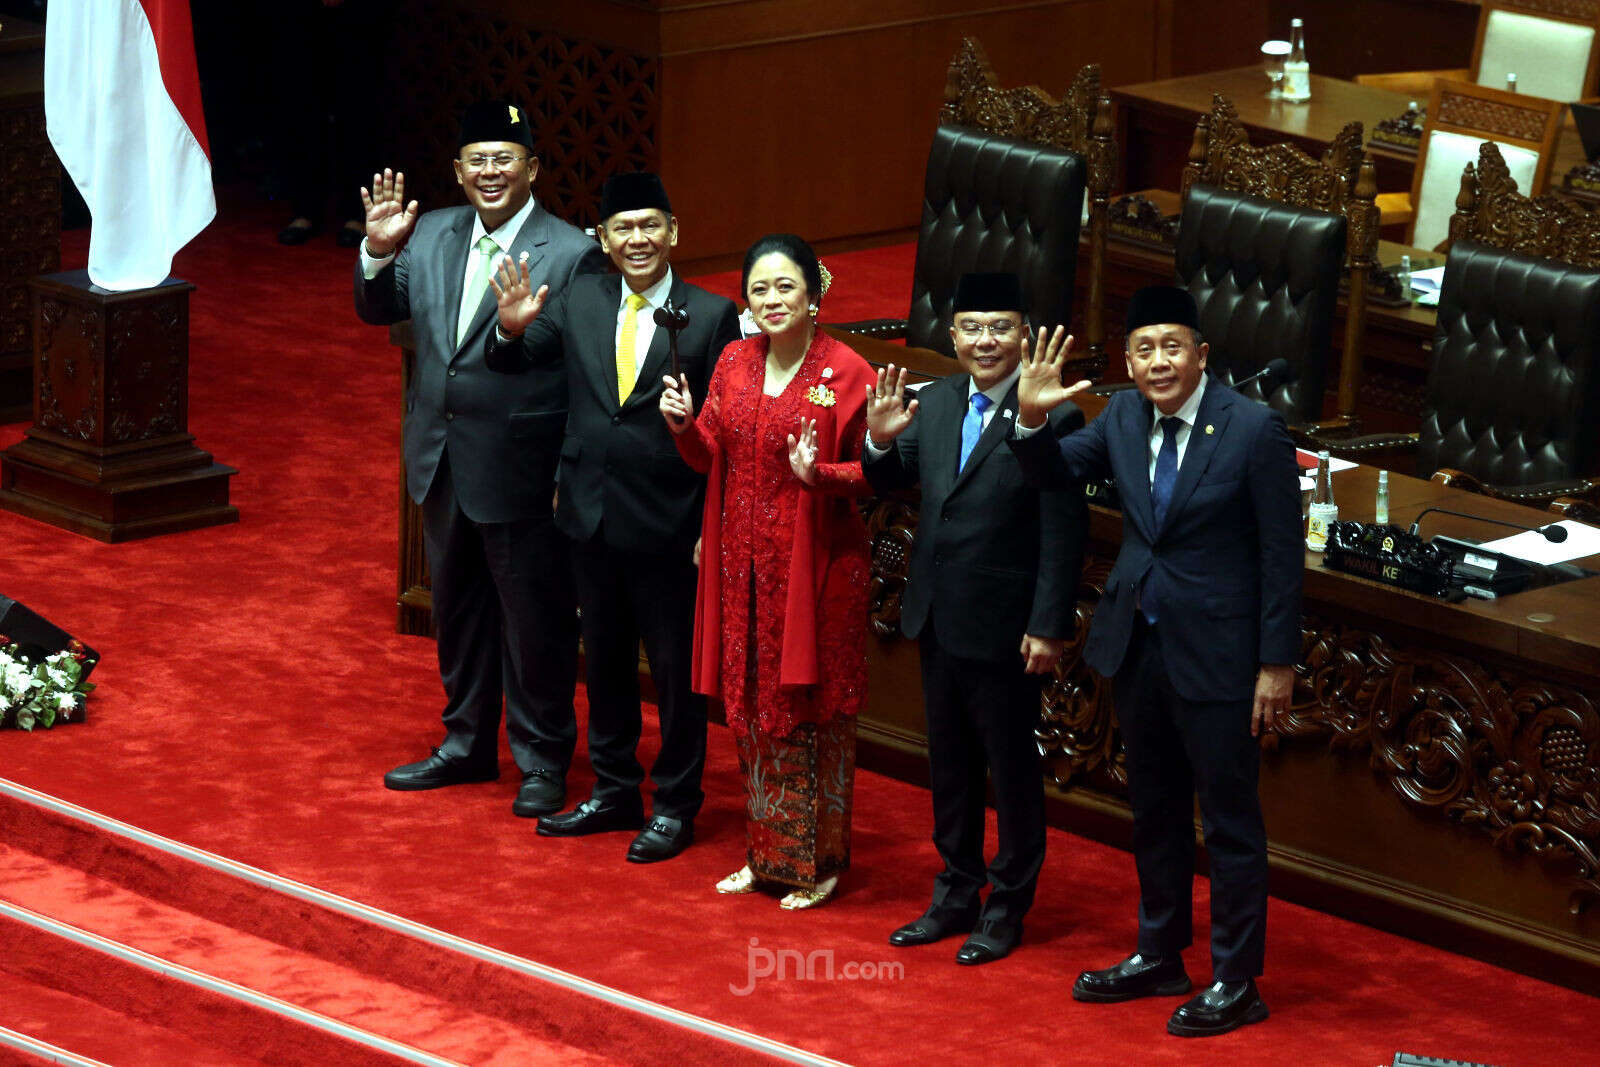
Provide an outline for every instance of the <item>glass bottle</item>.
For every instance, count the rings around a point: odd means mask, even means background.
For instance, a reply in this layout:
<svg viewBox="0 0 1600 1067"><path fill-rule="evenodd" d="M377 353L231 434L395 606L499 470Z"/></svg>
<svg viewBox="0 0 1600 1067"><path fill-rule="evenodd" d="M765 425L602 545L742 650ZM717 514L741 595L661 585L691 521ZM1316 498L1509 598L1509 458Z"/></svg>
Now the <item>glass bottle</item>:
<svg viewBox="0 0 1600 1067"><path fill-rule="evenodd" d="M1337 518L1337 507L1334 502L1331 479L1331 456L1327 450L1318 452L1318 465L1312 499L1308 512L1306 543L1308 549L1320 552L1326 549L1329 527Z"/></svg>
<svg viewBox="0 0 1600 1067"><path fill-rule="evenodd" d="M1290 53L1284 65L1285 81L1282 93L1282 99L1288 102L1304 102L1311 98L1311 89L1309 79L1309 67L1305 50L1303 20L1296 18L1291 20Z"/></svg>
<svg viewBox="0 0 1600 1067"><path fill-rule="evenodd" d="M1518 92L1518 80L1517 73L1511 72L1507 74L1506 90L1510 92Z"/></svg>
<svg viewBox="0 0 1600 1067"><path fill-rule="evenodd" d="M1401 297L1410 303L1413 299L1412 282L1412 266L1409 254L1402 254L1397 277L1397 281L1401 290Z"/></svg>
<svg viewBox="0 0 1600 1067"><path fill-rule="evenodd" d="M1387 525L1389 521L1389 497L1388 470L1379 470L1377 483L1374 522L1378 525Z"/></svg>

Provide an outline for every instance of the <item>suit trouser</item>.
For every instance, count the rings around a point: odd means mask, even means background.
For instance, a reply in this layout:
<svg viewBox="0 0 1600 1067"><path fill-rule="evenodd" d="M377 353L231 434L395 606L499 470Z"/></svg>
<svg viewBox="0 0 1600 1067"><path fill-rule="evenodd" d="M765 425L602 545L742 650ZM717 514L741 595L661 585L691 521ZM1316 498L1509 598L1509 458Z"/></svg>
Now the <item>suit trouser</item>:
<svg viewBox="0 0 1600 1067"><path fill-rule="evenodd" d="M636 806L644 774L636 752L642 729L637 655L642 641L657 695L661 746L650 773L655 786L652 809L656 815L693 820L705 799L701 786L706 750L707 715L705 698L691 690L697 570L687 552L681 556L625 551L605 544L603 528L587 541L571 543L581 607L588 706L588 750L595 775L594 800Z"/></svg>
<svg viewBox="0 0 1600 1067"><path fill-rule="evenodd" d="M976 912L986 876L991 888L982 918L1018 924L1031 906L1046 847L1043 777L1034 733L1040 717L1041 677L1025 673L1019 653L1015 662L996 662L955 656L940 646L931 619L920 636L921 668L926 713L934 821L933 841L946 866L936 878L931 911ZM986 872L983 860L986 778L992 770L998 837L997 851Z"/></svg>
<svg viewBox="0 0 1600 1067"><path fill-rule="evenodd" d="M481 764L496 764L499 721L504 697L508 743L517 767L525 774L539 769L565 776L577 740L573 700L577 666L577 627L575 596L565 541L549 516L488 525L473 522L460 510L447 455L443 455L422 507L424 546L430 571L440 673L447 696L443 719L447 732L440 754Z"/></svg>
<svg viewBox="0 0 1600 1067"><path fill-rule="evenodd" d="M1253 701L1197 702L1184 699L1174 691L1162 651L1161 630L1136 614L1133 636L1123 666L1114 679L1114 691L1127 760L1130 800L1134 818L1133 847L1140 883L1138 952L1173 957L1192 943L1192 893L1195 847L1193 821L1194 797L1198 796L1211 876L1211 950L1214 981L1239 981L1262 974L1267 900L1266 836L1258 795L1259 749L1249 730Z"/></svg>

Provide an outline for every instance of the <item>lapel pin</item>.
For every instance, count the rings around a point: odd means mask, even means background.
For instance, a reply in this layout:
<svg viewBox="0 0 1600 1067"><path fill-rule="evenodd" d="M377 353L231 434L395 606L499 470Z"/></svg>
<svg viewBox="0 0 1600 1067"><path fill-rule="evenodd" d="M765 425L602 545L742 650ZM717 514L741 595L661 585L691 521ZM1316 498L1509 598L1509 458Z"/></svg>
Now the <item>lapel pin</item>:
<svg viewBox="0 0 1600 1067"><path fill-rule="evenodd" d="M1008 409L1002 411L1002 416L1011 421L1014 417L1012 411Z"/></svg>
<svg viewBox="0 0 1600 1067"><path fill-rule="evenodd" d="M824 367L821 373L821 378L825 380L831 378L834 370L830 367Z"/></svg>
<svg viewBox="0 0 1600 1067"><path fill-rule="evenodd" d="M1205 433L1209 435L1214 434L1214 426L1211 424L1207 424L1205 428Z"/></svg>

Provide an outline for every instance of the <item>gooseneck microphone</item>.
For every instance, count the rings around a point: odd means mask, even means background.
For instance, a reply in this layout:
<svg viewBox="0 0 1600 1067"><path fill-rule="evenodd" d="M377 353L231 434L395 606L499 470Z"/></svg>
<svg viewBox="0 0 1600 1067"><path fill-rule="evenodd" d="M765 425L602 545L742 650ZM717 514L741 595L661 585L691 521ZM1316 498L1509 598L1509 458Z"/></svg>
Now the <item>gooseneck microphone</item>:
<svg viewBox="0 0 1600 1067"><path fill-rule="evenodd" d="M1529 525L1431 506L1421 511L1408 530L1411 535L1417 534L1423 516L1434 512L1512 528L1524 531L1537 531L1549 541L1553 543L1562 543L1568 538L1568 532L1566 528L1556 523L1540 526Z"/></svg>
<svg viewBox="0 0 1600 1067"><path fill-rule="evenodd" d="M1251 383L1260 382L1261 391L1265 394L1273 387L1292 378L1292 373L1287 360L1283 358L1275 358L1267 363L1260 371L1232 383L1232 388L1238 390Z"/></svg>

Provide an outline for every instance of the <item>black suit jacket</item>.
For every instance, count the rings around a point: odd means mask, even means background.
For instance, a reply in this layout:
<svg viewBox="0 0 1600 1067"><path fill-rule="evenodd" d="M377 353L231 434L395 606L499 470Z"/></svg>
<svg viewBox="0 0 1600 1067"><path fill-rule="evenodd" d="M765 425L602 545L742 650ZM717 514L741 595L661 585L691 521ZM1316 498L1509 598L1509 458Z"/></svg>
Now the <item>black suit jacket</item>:
<svg viewBox="0 0 1600 1067"><path fill-rule="evenodd" d="M510 375L565 364L569 393L565 438L561 444L557 524L570 537L584 542L601 529L607 545L627 551L688 555L699 534L705 479L684 464L658 407L663 377L670 372L668 331L658 326L642 361L636 387L619 405L616 372L615 331L623 284L619 274L579 277L552 298L520 341L501 344L491 328L485 361L493 369ZM679 363L698 405L704 401L712 370L723 349L740 335L734 303L686 282L675 271L668 295L673 303L688 310L690 321L679 337Z"/></svg>
<svg viewBox="0 0 1600 1067"><path fill-rule="evenodd" d="M465 339L455 343L474 209L465 205L422 214L397 258L370 281L363 276L359 257L354 272L355 307L362 320L379 326L412 319L417 357L405 400L404 445L408 492L419 505L425 497L448 443L455 492L464 514L475 523L498 523L550 514L556 452L566 417L566 385L559 366L512 383L488 370L483 358L485 333L492 337L496 301L487 285ZM526 251L533 285L549 284L553 292L563 291L575 275L604 269L607 261L594 240L536 205L509 249L514 260Z"/></svg>
<svg viewBox="0 0 1600 1067"><path fill-rule="evenodd" d="M1015 383L995 412L964 468L958 474L962 424L968 408L969 375L957 373L920 389L917 415L884 455L874 458L864 451L863 468L874 489L880 492L921 485L920 516L901 613L901 630L916 639L931 619L940 647L963 658L1020 662L1019 647L1023 634L1064 639L1073 633L1078 580L1087 525L1087 509L1080 491L1069 489L1039 491L1026 485L1018 461L1002 444L1011 431L1016 405ZM1065 435L1085 425L1082 413L1069 403L1052 412L1047 439Z"/></svg>
<svg viewBox="0 0 1600 1067"><path fill-rule="evenodd" d="M1130 641L1140 587L1158 588L1161 642L1171 680L1180 695L1195 702L1250 699L1259 665L1297 663L1300 653L1299 610L1304 561L1297 462L1282 415L1211 379L1207 383L1163 524L1156 528L1150 498L1149 456L1152 404L1133 390L1116 393L1105 410L1082 430L1056 442L1043 432L1009 443L1031 484L1053 487L1114 476L1123 506L1123 543L1096 611L1083 659L1101 675L1112 676L1121 668Z"/></svg>

